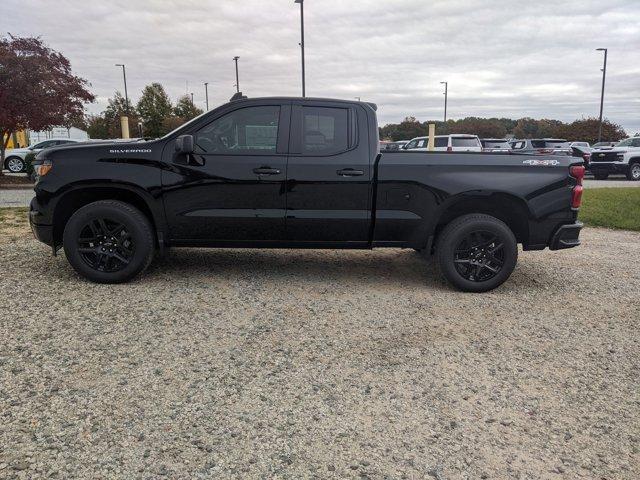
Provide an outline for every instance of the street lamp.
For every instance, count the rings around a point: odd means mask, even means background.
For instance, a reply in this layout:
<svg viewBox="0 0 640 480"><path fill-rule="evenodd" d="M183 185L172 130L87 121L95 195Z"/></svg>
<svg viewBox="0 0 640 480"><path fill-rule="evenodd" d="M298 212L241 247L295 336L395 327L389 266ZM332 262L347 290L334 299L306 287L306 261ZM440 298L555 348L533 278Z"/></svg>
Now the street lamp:
<svg viewBox="0 0 640 480"><path fill-rule="evenodd" d="M235 63L236 82L237 92L238 93L240 92L239 85L238 63L239 56L235 56L233 59Z"/></svg>
<svg viewBox="0 0 640 480"><path fill-rule="evenodd" d="M597 48L596 51L604 51L604 62L602 72L603 72L602 79L601 95L600 104L599 122L598 141L599 142L601 141L602 131L603 106L604 93L605 87L606 69L607 59L607 48Z"/></svg>
<svg viewBox="0 0 640 480"><path fill-rule="evenodd" d="M301 40L300 44L301 48L301 53L302 75L302 96L304 97L306 96L305 91L305 61L304 38L304 19L303 4L304 0L295 0L294 3L300 4L300 9L301 31Z"/></svg>
<svg viewBox="0 0 640 480"><path fill-rule="evenodd" d="M123 64L115 64L115 66L120 67L122 67L124 82L125 97L125 101L126 113L129 113L129 105L127 89L126 74L125 65Z"/></svg>
<svg viewBox="0 0 640 480"><path fill-rule="evenodd" d="M194 106L194 94L192 91L190 94L192 106Z"/></svg>
<svg viewBox="0 0 640 480"><path fill-rule="evenodd" d="M441 81L440 84L444 84L445 86L444 97L445 95L444 112L444 121L446 124L447 118L447 108L448 88L448 82L446 81Z"/></svg>
<svg viewBox="0 0 640 480"><path fill-rule="evenodd" d="M208 92L208 82L204 82L205 89L205 93L206 111L210 110L209 109L209 105Z"/></svg>

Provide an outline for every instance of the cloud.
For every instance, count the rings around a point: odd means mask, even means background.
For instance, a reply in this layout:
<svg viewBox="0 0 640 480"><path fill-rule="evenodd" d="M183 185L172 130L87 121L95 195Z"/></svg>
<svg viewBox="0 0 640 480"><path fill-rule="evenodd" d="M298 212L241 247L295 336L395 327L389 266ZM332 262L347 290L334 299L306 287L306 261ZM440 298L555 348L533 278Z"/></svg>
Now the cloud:
<svg viewBox="0 0 640 480"><path fill-rule="evenodd" d="M424 120L440 118L443 110L442 79L449 82L448 116L544 117L565 120L598 115L602 57L595 47L609 48L604 115L633 133L640 130L640 5L637 0L538 2L519 0L505 1L343 0L305 0L307 95L345 98L358 97L378 104L381 123L395 122L410 114ZM19 35L38 35L70 59L75 72L90 81L99 101L88 109L99 112L115 90L122 90L121 72L114 63L126 63L129 94L136 101L144 85L154 81L162 82L173 99L187 92L194 92L195 102L204 105L204 81L209 81L210 106L226 102L234 92L233 56L240 55L240 87L249 96L300 95L299 6L291 0L164 0L92 2L77 0L4 0L3 17L10 15L2 30Z"/></svg>

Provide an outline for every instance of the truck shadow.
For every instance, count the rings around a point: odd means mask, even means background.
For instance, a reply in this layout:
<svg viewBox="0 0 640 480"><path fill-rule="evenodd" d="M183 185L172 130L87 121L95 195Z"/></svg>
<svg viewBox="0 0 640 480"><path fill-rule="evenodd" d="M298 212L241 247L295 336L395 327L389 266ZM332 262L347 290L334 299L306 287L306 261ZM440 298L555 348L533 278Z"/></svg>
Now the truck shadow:
<svg viewBox="0 0 640 480"><path fill-rule="evenodd" d="M386 283L405 286L426 286L448 290L452 288L441 278L433 261L425 258L412 250L400 249L369 251L371 250L319 250L239 249L189 249L172 249L165 257L157 258L149 268L145 276L156 277L172 277L183 276L203 278L247 279L288 283L294 281L303 281L321 284L326 282L369 283L378 285Z"/></svg>

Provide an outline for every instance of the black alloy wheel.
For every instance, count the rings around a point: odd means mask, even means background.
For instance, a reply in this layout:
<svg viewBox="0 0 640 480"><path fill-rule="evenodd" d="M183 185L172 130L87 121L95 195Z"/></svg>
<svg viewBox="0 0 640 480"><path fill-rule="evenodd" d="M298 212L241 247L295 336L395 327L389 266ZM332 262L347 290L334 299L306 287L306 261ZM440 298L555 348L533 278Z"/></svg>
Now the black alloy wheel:
<svg viewBox="0 0 640 480"><path fill-rule="evenodd" d="M454 261L456 269L461 276L469 281L478 282L489 280L498 274L504 265L504 242L494 233L487 231L471 231L457 245L454 253L455 255Z"/></svg>
<svg viewBox="0 0 640 480"><path fill-rule="evenodd" d="M77 241L77 250L84 262L90 267L98 271L111 273L119 271L129 265L135 252L135 245L131 236L124 224L107 218L96 218L91 220L80 230Z"/></svg>
<svg viewBox="0 0 640 480"><path fill-rule="evenodd" d="M100 283L119 283L128 281L145 270L153 259L155 250L154 229L149 218L131 204L115 200L100 200L81 207L72 215L65 226L63 234L63 246L68 261L75 270L89 280Z"/></svg>
<svg viewBox="0 0 640 480"><path fill-rule="evenodd" d="M441 272L448 281L462 291L475 292L482 292L490 290L502 284L510 276L516 265L518 253L516 237L510 228L502 221L490 215L477 213L464 215L453 220L447 224L437 238L436 245L436 254Z"/></svg>

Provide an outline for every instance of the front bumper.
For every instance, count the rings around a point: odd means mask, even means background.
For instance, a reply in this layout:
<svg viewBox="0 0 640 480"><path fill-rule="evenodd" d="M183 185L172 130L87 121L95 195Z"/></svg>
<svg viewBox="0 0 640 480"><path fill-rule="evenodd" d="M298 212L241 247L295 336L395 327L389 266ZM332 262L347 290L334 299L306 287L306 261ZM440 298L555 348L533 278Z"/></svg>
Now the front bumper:
<svg viewBox="0 0 640 480"><path fill-rule="evenodd" d="M582 222L577 221L572 224L566 224L559 227L553 235L549 244L549 250L556 250L570 248L580 245L579 235L583 226Z"/></svg>
<svg viewBox="0 0 640 480"><path fill-rule="evenodd" d="M599 162L591 161L588 168L591 173L617 173L626 174L628 168L628 164L624 163L612 162Z"/></svg>
<svg viewBox="0 0 640 480"><path fill-rule="evenodd" d="M54 240L53 239L53 226L42 222L43 216L39 209L39 205L35 197L30 203L29 218L30 227L36 239L48 245L53 247Z"/></svg>

